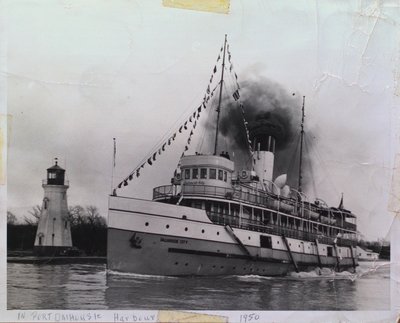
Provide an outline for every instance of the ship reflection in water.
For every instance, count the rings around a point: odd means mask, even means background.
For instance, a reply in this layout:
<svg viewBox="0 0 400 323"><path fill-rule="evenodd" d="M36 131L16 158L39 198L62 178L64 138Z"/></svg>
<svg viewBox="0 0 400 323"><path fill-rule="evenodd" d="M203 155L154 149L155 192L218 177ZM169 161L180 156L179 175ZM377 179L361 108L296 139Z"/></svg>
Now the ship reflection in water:
<svg viewBox="0 0 400 323"><path fill-rule="evenodd" d="M352 274L344 272L337 274L324 269L321 276L314 273L295 273L288 277L235 276L219 277L160 277L130 274L105 273L105 265L95 264L41 265L8 263L8 309L158 309L263 310L388 310L390 306L390 269L388 263L376 262L374 270L370 270L372 263L362 263L357 269L357 278Z"/></svg>

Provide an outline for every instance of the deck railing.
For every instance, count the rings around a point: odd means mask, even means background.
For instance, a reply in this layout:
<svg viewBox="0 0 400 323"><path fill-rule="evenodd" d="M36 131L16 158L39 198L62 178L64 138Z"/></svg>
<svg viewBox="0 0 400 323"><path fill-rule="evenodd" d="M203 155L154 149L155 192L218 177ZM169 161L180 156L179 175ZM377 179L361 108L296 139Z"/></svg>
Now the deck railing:
<svg viewBox="0 0 400 323"><path fill-rule="evenodd" d="M168 185L157 187L153 189L153 199L155 200L160 199L194 195L199 196L224 198L251 204L256 206L265 207L276 211L280 211L309 220L312 216L317 216L318 209L306 202L298 201L298 200L275 195L269 193L259 194L237 190L230 188L207 185L201 185L185 184L181 186L181 192L178 194L173 185ZM338 221L334 225L338 227L355 231L356 229L356 225L345 221ZM314 220L318 221L315 217Z"/></svg>
<svg viewBox="0 0 400 323"><path fill-rule="evenodd" d="M318 238L318 242L326 244L334 244L335 240L339 246L356 246L356 240L346 239L337 237L331 237L319 234L319 233L296 230L289 228L273 224L265 224L259 221L248 219L233 217L227 214L221 214L207 211L207 214L210 220L214 223L225 225L229 225L234 228L238 228L243 229L260 232L268 234L281 235L290 238L313 242Z"/></svg>

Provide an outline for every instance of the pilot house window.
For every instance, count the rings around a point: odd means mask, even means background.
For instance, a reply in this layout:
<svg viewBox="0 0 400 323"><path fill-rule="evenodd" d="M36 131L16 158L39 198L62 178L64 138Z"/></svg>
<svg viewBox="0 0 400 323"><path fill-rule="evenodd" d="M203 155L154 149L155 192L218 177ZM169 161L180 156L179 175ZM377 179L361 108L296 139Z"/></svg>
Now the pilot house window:
<svg viewBox="0 0 400 323"><path fill-rule="evenodd" d="M201 168L200 173L200 178L203 179L207 179L207 168Z"/></svg>
<svg viewBox="0 0 400 323"><path fill-rule="evenodd" d="M208 178L212 179L216 179L216 169L211 168L210 171L210 177Z"/></svg>
<svg viewBox="0 0 400 323"><path fill-rule="evenodd" d="M185 179L190 179L190 169L186 169L185 172Z"/></svg>
<svg viewBox="0 0 400 323"><path fill-rule="evenodd" d="M196 168L192 170L192 178L194 179L198 179L199 174L198 173L198 169Z"/></svg>
<svg viewBox="0 0 400 323"><path fill-rule="evenodd" d="M223 171L222 170L218 170L218 178L219 180L223 180Z"/></svg>

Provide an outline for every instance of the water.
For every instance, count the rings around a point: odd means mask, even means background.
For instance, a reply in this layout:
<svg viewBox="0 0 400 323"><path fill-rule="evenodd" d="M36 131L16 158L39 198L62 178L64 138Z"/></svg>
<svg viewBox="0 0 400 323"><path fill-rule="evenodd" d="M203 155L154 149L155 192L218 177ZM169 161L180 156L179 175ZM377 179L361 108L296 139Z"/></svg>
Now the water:
<svg viewBox="0 0 400 323"><path fill-rule="evenodd" d="M293 273L287 277L272 278L253 275L245 276L210 277L163 277L107 272L104 264L91 264L40 265L28 264L8 263L8 309L145 309L250 310L390 310L390 271L388 263L378 262L374 263L361 263L355 275L347 272L336 273L324 268L319 276L316 272Z"/></svg>

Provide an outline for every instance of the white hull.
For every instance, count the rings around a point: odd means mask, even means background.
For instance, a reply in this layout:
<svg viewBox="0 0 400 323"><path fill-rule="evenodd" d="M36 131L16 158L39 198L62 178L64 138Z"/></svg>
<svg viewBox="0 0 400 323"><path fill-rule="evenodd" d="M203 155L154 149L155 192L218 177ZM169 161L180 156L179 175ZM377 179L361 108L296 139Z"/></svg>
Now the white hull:
<svg viewBox="0 0 400 323"><path fill-rule="evenodd" d="M142 274L161 275L237 275L255 274L272 276L285 274L295 269L290 253L299 269L304 270L315 266L337 267L341 270L352 268L357 263L357 259L352 260L350 247L338 246L338 258L333 250L333 254L328 256L328 247L332 249L331 245L300 240L291 238L287 238L290 250L289 252L282 236L237 228L233 228L234 235L230 234L228 229L224 225L211 223L204 210L144 200L111 196L109 210L108 251L108 269L112 270ZM271 248L265 248L260 246L260 236L271 236Z"/></svg>

